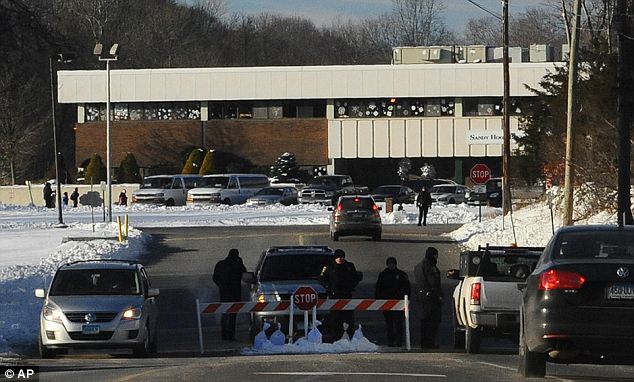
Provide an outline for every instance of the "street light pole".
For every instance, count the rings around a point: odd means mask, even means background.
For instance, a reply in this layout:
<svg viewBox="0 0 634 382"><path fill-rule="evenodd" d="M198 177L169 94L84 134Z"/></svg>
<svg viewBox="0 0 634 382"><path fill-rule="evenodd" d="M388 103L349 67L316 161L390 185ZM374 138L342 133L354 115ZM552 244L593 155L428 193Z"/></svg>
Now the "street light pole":
<svg viewBox="0 0 634 382"><path fill-rule="evenodd" d="M503 106L503 172L502 199L503 214L504 216L512 209L510 183L510 85L509 62L509 27L508 0L503 0L503 75L504 83Z"/></svg>
<svg viewBox="0 0 634 382"><path fill-rule="evenodd" d="M64 56L63 54L57 54L49 56L49 64L51 88L52 114L53 135L54 153L55 178L56 184L56 200L58 212L58 224L54 227L61 228L66 228L67 226L63 221L62 207L61 188L59 173L58 155L59 156L57 145L56 120L55 111L56 107L55 102L55 94L53 64L53 59L57 62L70 62L72 58L68 55Z"/></svg>
<svg viewBox="0 0 634 382"><path fill-rule="evenodd" d="M110 61L117 61L118 57L118 44L113 44L109 52L111 57L101 58L102 48L102 44L97 43L93 52L98 57L98 61L106 61L106 86L107 90L106 103L106 159L107 173L108 205L108 218L109 222L113 222L112 213L112 178L111 174L112 162L111 122L110 103L110 96L111 92L110 85Z"/></svg>

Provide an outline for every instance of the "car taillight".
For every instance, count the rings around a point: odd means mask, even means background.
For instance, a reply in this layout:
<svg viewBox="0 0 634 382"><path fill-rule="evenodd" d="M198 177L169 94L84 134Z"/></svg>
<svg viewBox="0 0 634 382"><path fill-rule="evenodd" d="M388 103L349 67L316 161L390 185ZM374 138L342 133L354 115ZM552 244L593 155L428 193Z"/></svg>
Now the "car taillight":
<svg viewBox="0 0 634 382"><path fill-rule="evenodd" d="M339 213L343 210L343 205L340 203L339 203L336 208L336 212Z"/></svg>
<svg viewBox="0 0 634 382"><path fill-rule="evenodd" d="M583 276L573 272L551 269L539 275L539 280L538 289L543 290L575 290L580 289L586 280Z"/></svg>
<svg viewBox="0 0 634 382"><path fill-rule="evenodd" d="M470 301L472 305L480 305L481 295L481 283L473 283L471 286L471 290Z"/></svg>
<svg viewBox="0 0 634 382"><path fill-rule="evenodd" d="M372 205L372 210L376 212L378 212L379 211L379 207L375 204Z"/></svg>

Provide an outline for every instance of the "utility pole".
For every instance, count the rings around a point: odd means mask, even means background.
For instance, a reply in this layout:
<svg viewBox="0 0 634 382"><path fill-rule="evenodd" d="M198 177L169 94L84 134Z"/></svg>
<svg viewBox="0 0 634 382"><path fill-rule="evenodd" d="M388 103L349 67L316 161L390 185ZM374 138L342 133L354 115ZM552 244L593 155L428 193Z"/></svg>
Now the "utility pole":
<svg viewBox="0 0 634 382"><path fill-rule="evenodd" d="M503 106L503 183L502 187L503 191L502 200L503 214L504 216L512 209L510 183L510 86L509 63L509 27L508 0L503 0L503 69L504 83Z"/></svg>
<svg viewBox="0 0 634 382"><path fill-rule="evenodd" d="M630 176L631 172L630 157L631 159L630 127L632 120L632 105L628 97L631 93L633 80L631 70L632 58L631 43L626 36L631 36L631 23L628 19L628 9L626 0L617 0L616 10L614 18L618 42L617 83L617 117L616 122L619 140L618 159L618 213L617 222L621 225L630 225L634 224L631 208L630 190L631 186Z"/></svg>
<svg viewBox="0 0 634 382"><path fill-rule="evenodd" d="M564 208L563 225L572 225L573 221L573 195L574 173L573 165L574 163L574 149L575 145L574 132L574 127L577 99L576 93L578 74L577 67L581 12L581 0L575 0L574 4L573 15L574 16L569 59L568 76L568 92L567 115L567 129L566 146L565 169L564 198Z"/></svg>

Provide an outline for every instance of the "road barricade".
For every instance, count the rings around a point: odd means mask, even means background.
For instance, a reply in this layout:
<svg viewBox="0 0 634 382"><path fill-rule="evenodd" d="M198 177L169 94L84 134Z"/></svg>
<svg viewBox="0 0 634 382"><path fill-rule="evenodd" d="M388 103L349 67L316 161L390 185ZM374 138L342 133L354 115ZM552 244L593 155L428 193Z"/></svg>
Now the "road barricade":
<svg viewBox="0 0 634 382"><path fill-rule="evenodd" d="M289 326L292 326L292 318L296 311L302 311L291 304L293 297L292 295L290 301L254 302L201 302L196 298L196 306L200 353L204 353L201 317L204 314L214 314L270 312L274 312L282 314L289 314L290 322ZM407 295L404 300L386 299L319 299L313 309L313 317L315 317L317 311L345 311L349 310L356 311L403 311L405 316L405 325L406 349L411 351L410 330L410 302ZM308 311L303 311L307 317Z"/></svg>

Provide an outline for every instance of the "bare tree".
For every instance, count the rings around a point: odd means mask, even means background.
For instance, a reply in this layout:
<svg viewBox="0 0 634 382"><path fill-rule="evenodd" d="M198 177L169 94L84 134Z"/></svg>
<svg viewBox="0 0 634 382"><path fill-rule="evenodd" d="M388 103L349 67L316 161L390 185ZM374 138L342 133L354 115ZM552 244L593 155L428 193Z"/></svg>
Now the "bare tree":
<svg viewBox="0 0 634 382"><path fill-rule="evenodd" d="M393 8L392 12L393 22L395 22L400 44L405 45L435 45L446 41L449 34L451 34L447 28L444 19L445 6L443 0L393 0Z"/></svg>
<svg viewBox="0 0 634 382"><path fill-rule="evenodd" d="M79 17L80 22L84 23L93 36L94 42L103 42L109 37L106 33L109 25L116 23L118 15L122 14L123 9L126 4L125 0L61 0L62 7L71 14Z"/></svg>
<svg viewBox="0 0 634 382"><path fill-rule="evenodd" d="M33 165L38 161L31 158L46 141L43 137L51 137L45 133L46 120L50 115L48 111L43 110L43 106L34 95L40 93L42 89L36 77L32 77L24 82L22 73L12 71L0 72L0 177L5 184L9 178L11 184L15 184L16 178L33 175Z"/></svg>

